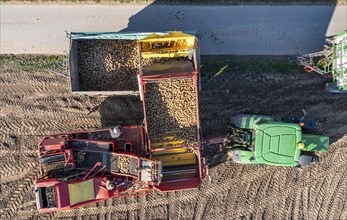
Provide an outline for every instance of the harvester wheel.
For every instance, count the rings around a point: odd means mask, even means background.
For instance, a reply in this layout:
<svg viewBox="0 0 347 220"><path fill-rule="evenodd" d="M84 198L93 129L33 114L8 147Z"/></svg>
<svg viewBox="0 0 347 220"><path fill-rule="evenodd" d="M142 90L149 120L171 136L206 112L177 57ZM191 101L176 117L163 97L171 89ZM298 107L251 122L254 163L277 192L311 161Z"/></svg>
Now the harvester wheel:
<svg viewBox="0 0 347 220"><path fill-rule="evenodd" d="M108 180L106 183L106 189L109 190L113 190L115 188L115 184L111 181Z"/></svg>
<svg viewBox="0 0 347 220"><path fill-rule="evenodd" d="M233 150L229 150L227 154L229 158L233 158Z"/></svg>
<svg viewBox="0 0 347 220"><path fill-rule="evenodd" d="M310 165L315 162L318 162L319 161L319 157L316 155L312 153L313 154L305 154L301 155L299 159L299 163L301 166Z"/></svg>

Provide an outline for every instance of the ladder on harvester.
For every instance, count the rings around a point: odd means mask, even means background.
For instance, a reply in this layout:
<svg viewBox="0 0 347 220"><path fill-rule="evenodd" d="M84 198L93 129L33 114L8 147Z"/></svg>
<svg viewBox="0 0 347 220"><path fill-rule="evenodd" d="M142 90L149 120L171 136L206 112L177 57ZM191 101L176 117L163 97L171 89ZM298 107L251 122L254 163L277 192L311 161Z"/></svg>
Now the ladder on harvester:
<svg viewBox="0 0 347 220"><path fill-rule="evenodd" d="M333 47L332 68L333 79L336 83L337 89L343 92L347 92L347 31L346 31L341 34L335 37L335 41Z"/></svg>

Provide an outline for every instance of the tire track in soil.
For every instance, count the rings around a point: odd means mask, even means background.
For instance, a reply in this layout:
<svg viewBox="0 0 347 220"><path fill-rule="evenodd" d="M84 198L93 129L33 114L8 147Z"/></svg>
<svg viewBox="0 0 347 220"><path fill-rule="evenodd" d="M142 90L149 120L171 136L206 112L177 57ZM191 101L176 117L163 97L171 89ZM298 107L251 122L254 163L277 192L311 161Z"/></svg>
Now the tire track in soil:
<svg viewBox="0 0 347 220"><path fill-rule="evenodd" d="M35 210L36 211L19 211L14 215L12 219L20 220L21 219L26 220L31 219L29 220L36 219L40 220L43 219L56 219L56 214L55 212L51 213L39 213L39 212ZM36 210L36 205L35 208ZM36 201L35 202L36 204Z"/></svg>
<svg viewBox="0 0 347 220"><path fill-rule="evenodd" d="M339 217L341 213L341 210L343 210L343 206L347 203L346 190L347 192L347 178L343 178L338 190L336 198L335 197L334 202L331 207L331 212L332 219L342 219Z"/></svg>
<svg viewBox="0 0 347 220"><path fill-rule="evenodd" d="M26 150L22 149L24 150L0 150L0 157L8 157L18 155L25 156L23 157L27 156L30 157L38 155L37 154L37 150ZM1 164L0 166L1 168ZM1 170L0 172L1 174Z"/></svg>
<svg viewBox="0 0 347 220"><path fill-rule="evenodd" d="M155 199L154 195L154 191L153 190L151 191L147 194L147 204L152 204L154 199ZM152 219L152 210L150 210L146 209L146 219Z"/></svg>
<svg viewBox="0 0 347 220"><path fill-rule="evenodd" d="M231 214L236 218L241 217L242 217L243 213L248 213L249 210L254 210L252 209L255 205L258 208L271 204L273 204L275 207L278 200L287 195L291 193L290 192L298 187L302 186L306 188L310 186L311 181L319 180L323 177L326 172L328 172L335 173L331 171L338 169L336 168L342 168L342 169L346 166L346 162L345 160L344 164L339 164L339 166L337 167L331 167L327 169L321 170L319 174L316 175L314 179L310 178L304 178L299 180L296 184L291 186L286 186L285 190L274 192L269 196L262 198L260 204L252 204L254 203L240 205L236 213L233 210ZM244 180L242 180L238 182L236 181L231 181L223 184L223 183L219 185L219 188L214 190L215 191L213 192L217 194L221 193L225 190L226 186L231 185L237 184L238 188L244 189L248 188L242 184ZM206 190L208 195L212 195L213 194L210 190L216 188L214 187L211 188ZM267 175L270 173L264 173L260 174L257 175L259 175L256 179L259 179L262 175ZM250 181L254 183L255 179L251 179ZM235 188L231 188L232 191ZM269 172L269 170L266 171Z"/></svg>
<svg viewBox="0 0 347 220"><path fill-rule="evenodd" d="M126 204L131 205L136 205L136 206L138 205L136 199L136 195L134 196L131 195L131 196L126 197ZM136 215L135 217L135 215L137 210L141 208L139 206L137 209L133 210L129 211L131 210L127 210L127 219L131 220L135 220Z"/></svg>
<svg viewBox="0 0 347 220"><path fill-rule="evenodd" d="M325 214L322 216L325 216L325 218L329 218L331 216L336 216L337 211L339 211L342 209L337 209L336 206L337 205L343 204L343 198L347 199L345 194L347 190L347 180L346 176L347 170L345 170L341 176L339 182L336 184L333 183L335 187L334 189L332 186L332 190L335 191L331 194L328 193L328 196L330 196L330 201L326 200L324 205L323 206L325 205Z"/></svg>
<svg viewBox="0 0 347 220"><path fill-rule="evenodd" d="M0 215L1 219L12 219L12 217L15 213L20 205L24 197L25 192L26 193L30 193L34 179L38 176L39 172L38 168L33 170L33 171L20 181L20 182L15 188L13 193L11 193L11 198L9 198L8 204L4 207Z"/></svg>
<svg viewBox="0 0 347 220"><path fill-rule="evenodd" d="M316 195L315 203L316 202L314 210L318 211L316 212L316 218L323 219L328 219L325 217L329 216L330 209L329 204L334 201L332 200L335 198L336 190L340 190L337 187L345 176L345 171L343 171L342 175L341 172L327 174L327 176L323 182L319 192L317 197Z"/></svg>
<svg viewBox="0 0 347 220"><path fill-rule="evenodd" d="M30 173L31 173L34 168L35 170L37 165L36 162L29 162L27 163L5 164L0 164L0 184L4 184L10 182L18 180L24 177Z"/></svg>
<svg viewBox="0 0 347 220"><path fill-rule="evenodd" d="M177 191L179 192L175 192L176 198L180 198L179 199L176 203L173 203L175 208L175 213L174 217L175 216L177 220L180 220L182 217L182 204L181 200L183 192L181 191Z"/></svg>
<svg viewBox="0 0 347 220"><path fill-rule="evenodd" d="M337 167L332 167L328 169L326 169L320 173L321 174L316 175L314 179L310 178L306 178L301 180L296 184L292 186L287 187L286 189L278 193L275 193L270 196L266 197L265 198L261 200L263 204L257 204L243 205L242 210L242 211L246 212L248 210L246 209L251 209L255 206L257 206L257 208L262 207L262 205L272 204L276 206L278 200L282 199L280 195L285 196L289 194L290 194L290 192L296 188L307 188L311 187L310 184L316 180L322 179L326 179L327 178L323 176L327 173L334 173L333 171L337 169ZM345 164L339 165L338 169L339 168L345 168L346 164L347 164L345 160ZM318 216L317 213L316 207L314 207L315 216ZM315 198L314 196L311 196L310 200L313 201L312 197ZM236 215L237 217L241 217L240 215ZM314 215L310 215L310 217L314 216Z"/></svg>
<svg viewBox="0 0 347 220"><path fill-rule="evenodd" d="M167 219L177 219L175 215L176 214L175 211L175 205L177 204L172 202L173 198L175 198L175 192L169 192L167 193L167 197L169 201L169 203L167 207L166 207L168 211Z"/></svg>
<svg viewBox="0 0 347 220"><path fill-rule="evenodd" d="M344 204L341 210L342 210L340 215L338 219L347 219L347 203L344 203Z"/></svg>
<svg viewBox="0 0 347 220"><path fill-rule="evenodd" d="M201 219L203 218L206 206L207 203L208 205L207 197L205 193L204 192L200 192L198 195L198 198L196 199L195 210L193 217L193 219Z"/></svg>
<svg viewBox="0 0 347 220"><path fill-rule="evenodd" d="M140 208L139 217L140 220L145 220L146 218L146 201L147 193L143 193L138 195L138 200Z"/></svg>
<svg viewBox="0 0 347 220"><path fill-rule="evenodd" d="M299 176L296 182L292 183L290 174L282 169L267 167L248 167L235 164L228 160L211 169L212 183L203 186L198 190L186 191L164 196L151 192L142 200L133 201L120 198L98 205L46 215L31 211L29 206L17 211L12 212L12 218L24 219L29 218L92 218L125 218L132 212L135 219L139 216L148 219L156 218L156 211L162 211L175 218L189 218L189 213L193 212L192 217L214 216L214 219L225 219L245 217L254 218L309 218L313 216L328 217L347 218L345 170L347 166L345 161L347 136L330 146L329 152L322 155L321 163L304 170ZM334 96L323 92L320 83L324 81L316 77L311 78L297 74L293 77L281 74L254 76L250 74L243 76L232 74L222 74L225 78L217 77L206 84L202 87L210 90L202 91L200 95L201 117L204 131L220 133L221 122L229 120L230 116L240 113L282 114L289 115L296 112L299 107L306 107L311 117L320 121L324 132L338 138L346 132L346 126L342 123L347 117L344 104L347 100L346 96ZM0 113L0 138L6 140L10 150L1 145L0 156L15 158L22 151L16 147L19 142L22 149L35 149L38 138L28 138L20 135L25 134L62 132L99 126L99 114L88 114L90 109L102 102L103 99L76 98L70 95L66 78L57 77L46 73L40 73L36 76L25 73L0 74L0 89L6 92L0 99L0 104L5 104ZM112 123L112 111L107 107L101 111L106 117L108 123ZM250 192L251 198L244 198L240 192L249 187L256 192ZM23 159L34 156L36 151L30 150L22 154ZM223 202L228 208L216 213L214 209ZM18 180L3 185L16 187L22 186ZM340 172L337 177L325 176L328 172L335 173ZM325 188L321 185L328 183L336 189ZM315 214L318 205L322 207L321 214ZM131 106L128 103L122 107L138 108L138 104ZM200 200L205 201L206 205L198 204ZM324 194L331 198L324 201ZM15 136L18 140L11 139L9 135ZM10 201L9 206L13 207L14 201ZM28 199L23 195L21 202ZM210 209L203 212L207 205ZM229 196L216 198L224 194ZM109 103L113 110L115 105ZM279 206L285 209L279 211ZM205 195L205 200L200 196ZM268 180L270 175L272 180Z"/></svg>

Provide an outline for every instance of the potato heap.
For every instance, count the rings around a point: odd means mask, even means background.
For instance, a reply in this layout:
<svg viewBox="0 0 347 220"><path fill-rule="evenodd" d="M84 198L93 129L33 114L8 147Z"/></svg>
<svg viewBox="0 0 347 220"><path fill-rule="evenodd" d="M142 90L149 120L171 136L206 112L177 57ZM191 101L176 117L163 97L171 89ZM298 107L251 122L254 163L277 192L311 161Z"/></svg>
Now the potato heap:
<svg viewBox="0 0 347 220"><path fill-rule="evenodd" d="M146 106L146 113L148 130L151 143L159 143L167 141L169 136L171 141L184 141L184 144L190 146L196 145L197 141L197 114L196 89L192 79L179 79L175 80L165 80L146 84L145 100Z"/></svg>
<svg viewBox="0 0 347 220"><path fill-rule="evenodd" d="M129 168L130 158L127 156L119 156L119 160L118 164L120 172L121 173L128 174L129 172Z"/></svg>
<svg viewBox="0 0 347 220"><path fill-rule="evenodd" d="M137 49L137 45L135 41L115 40L85 40L79 41L78 50L78 70L80 78L80 91L134 91L138 89L136 76L138 72L139 58Z"/></svg>
<svg viewBox="0 0 347 220"><path fill-rule="evenodd" d="M143 59L142 63L144 65L142 66L147 66L155 64L161 64L176 63L182 61L189 61L189 59L186 55L185 57L174 57L176 58L168 57L156 57Z"/></svg>

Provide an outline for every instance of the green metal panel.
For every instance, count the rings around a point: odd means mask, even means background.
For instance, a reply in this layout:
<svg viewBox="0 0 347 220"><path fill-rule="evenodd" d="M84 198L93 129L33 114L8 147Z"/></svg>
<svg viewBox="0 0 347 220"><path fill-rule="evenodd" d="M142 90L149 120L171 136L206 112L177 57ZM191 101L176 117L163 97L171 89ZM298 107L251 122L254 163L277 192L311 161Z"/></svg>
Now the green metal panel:
<svg viewBox="0 0 347 220"><path fill-rule="evenodd" d="M305 145L305 148L301 150L306 151L313 151L322 152L326 152L328 151L329 143L329 137L325 136L316 135L310 134L303 134L302 137L302 143L306 144Z"/></svg>
<svg viewBox="0 0 347 220"><path fill-rule="evenodd" d="M298 149L298 144L301 140L301 128L298 124L288 123L283 123L273 122L271 123L262 123L256 126L256 133L254 149L255 158L259 163L282 166L297 166L300 155L300 149Z"/></svg>
<svg viewBox="0 0 347 220"><path fill-rule="evenodd" d="M274 117L261 115L243 114L239 114L233 118L233 123L234 123L236 127L247 129L254 129L256 124L260 122L270 121L274 121L277 119Z"/></svg>
<svg viewBox="0 0 347 220"><path fill-rule="evenodd" d="M333 79L336 84L336 85L339 90L346 91L347 89L347 30L335 36L333 41L332 50L331 62L332 64L332 69L331 71L333 75Z"/></svg>

